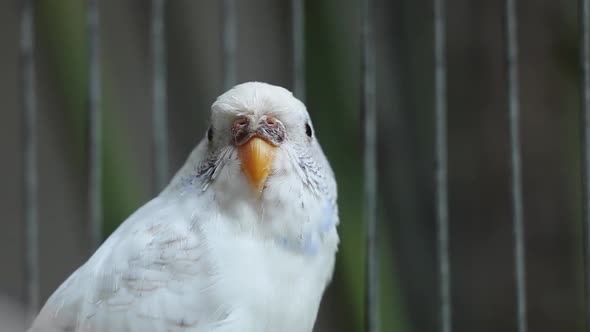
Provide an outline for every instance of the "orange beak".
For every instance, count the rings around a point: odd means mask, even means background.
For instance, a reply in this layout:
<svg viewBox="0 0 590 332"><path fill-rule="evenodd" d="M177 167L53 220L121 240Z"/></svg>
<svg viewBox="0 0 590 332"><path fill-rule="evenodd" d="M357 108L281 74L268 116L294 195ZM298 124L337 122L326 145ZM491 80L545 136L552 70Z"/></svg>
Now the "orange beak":
<svg viewBox="0 0 590 332"><path fill-rule="evenodd" d="M248 178L250 183L259 195L262 191L267 178L271 171L272 165L274 158L276 147L261 138L254 136L248 142L238 147L238 154L241 161L242 169Z"/></svg>

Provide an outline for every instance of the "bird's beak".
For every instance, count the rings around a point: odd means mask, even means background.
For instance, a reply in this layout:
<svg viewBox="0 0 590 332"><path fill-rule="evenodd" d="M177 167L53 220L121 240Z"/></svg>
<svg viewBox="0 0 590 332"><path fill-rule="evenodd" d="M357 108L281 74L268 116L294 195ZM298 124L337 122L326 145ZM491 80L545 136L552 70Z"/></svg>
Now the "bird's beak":
<svg viewBox="0 0 590 332"><path fill-rule="evenodd" d="M259 195L262 191L267 178L271 171L272 165L274 158L276 147L259 137L253 136L250 140L238 147L238 153L241 161L242 169L248 178L250 183Z"/></svg>

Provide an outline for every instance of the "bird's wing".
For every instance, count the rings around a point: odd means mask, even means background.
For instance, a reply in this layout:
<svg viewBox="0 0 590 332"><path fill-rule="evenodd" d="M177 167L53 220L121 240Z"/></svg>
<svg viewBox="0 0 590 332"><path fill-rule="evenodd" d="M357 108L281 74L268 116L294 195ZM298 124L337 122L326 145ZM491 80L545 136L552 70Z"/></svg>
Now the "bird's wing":
<svg viewBox="0 0 590 332"><path fill-rule="evenodd" d="M130 217L104 244L89 261L69 277L50 298L35 321L30 331L209 331L211 324L218 324L225 314L221 308L208 298L213 278L211 268L207 261L205 242L186 220L186 216L179 215L178 208L162 202L157 198Z"/></svg>

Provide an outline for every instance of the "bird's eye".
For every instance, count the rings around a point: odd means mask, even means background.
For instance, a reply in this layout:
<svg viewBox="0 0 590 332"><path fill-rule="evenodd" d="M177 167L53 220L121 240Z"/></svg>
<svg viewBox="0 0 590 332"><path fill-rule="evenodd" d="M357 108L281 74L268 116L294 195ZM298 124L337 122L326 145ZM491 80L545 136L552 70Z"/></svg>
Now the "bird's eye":
<svg viewBox="0 0 590 332"><path fill-rule="evenodd" d="M207 135L208 141L211 141L213 137L213 130L212 126L210 126L207 132Z"/></svg>
<svg viewBox="0 0 590 332"><path fill-rule="evenodd" d="M310 125L308 124L310 123L306 123L305 127L307 136L310 137L312 137L312 129Z"/></svg>

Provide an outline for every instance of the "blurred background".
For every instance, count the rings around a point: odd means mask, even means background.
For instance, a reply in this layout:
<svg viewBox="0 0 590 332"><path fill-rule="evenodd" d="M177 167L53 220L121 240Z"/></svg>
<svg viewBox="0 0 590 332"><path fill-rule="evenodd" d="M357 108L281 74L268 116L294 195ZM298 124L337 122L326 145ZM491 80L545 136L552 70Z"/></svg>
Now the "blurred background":
<svg viewBox="0 0 590 332"><path fill-rule="evenodd" d="M448 0L448 106L451 262L454 331L516 331L507 108L503 35L503 0ZM574 1L518 0L524 189L529 331L583 331L583 294L581 234L580 128L577 7ZM379 219L381 331L437 331L439 322L433 168L434 162L432 0L375 0L376 14L379 181ZM44 302L56 287L90 255L87 194L86 105L88 87L85 0L36 0L34 13L39 125L39 172L41 298ZM323 300L316 331L363 331L364 245L360 95L360 0L305 0L305 28L307 104L320 140L334 168L339 185L341 243L334 279ZM150 0L104 0L100 2L103 79L104 137L104 191L105 235L155 194L152 160L152 58L150 40ZM222 14L220 1L173 0L166 4L167 99L171 174L178 169L207 129L209 106L222 91ZM16 0L0 0L0 148L2 152L0 202L0 331L17 331L24 292L22 118L19 66L20 3ZM238 82L256 80L293 88L291 2L284 0L238 0Z"/></svg>

